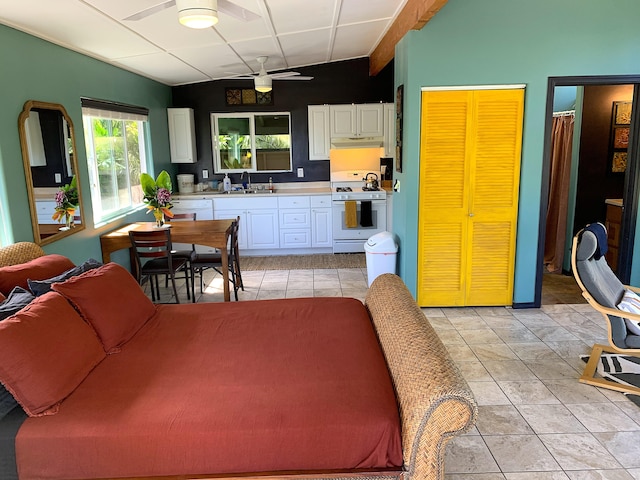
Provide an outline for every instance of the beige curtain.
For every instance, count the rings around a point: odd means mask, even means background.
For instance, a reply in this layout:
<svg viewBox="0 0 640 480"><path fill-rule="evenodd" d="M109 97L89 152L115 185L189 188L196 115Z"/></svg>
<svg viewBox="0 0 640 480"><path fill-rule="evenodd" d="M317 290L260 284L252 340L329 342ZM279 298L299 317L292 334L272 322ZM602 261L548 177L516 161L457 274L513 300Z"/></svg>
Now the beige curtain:
<svg viewBox="0 0 640 480"><path fill-rule="evenodd" d="M569 187L571 168L571 155L575 115L571 114L553 116L549 199L547 211L544 261L547 271L560 273L563 265L567 224L566 225L568 202Z"/></svg>

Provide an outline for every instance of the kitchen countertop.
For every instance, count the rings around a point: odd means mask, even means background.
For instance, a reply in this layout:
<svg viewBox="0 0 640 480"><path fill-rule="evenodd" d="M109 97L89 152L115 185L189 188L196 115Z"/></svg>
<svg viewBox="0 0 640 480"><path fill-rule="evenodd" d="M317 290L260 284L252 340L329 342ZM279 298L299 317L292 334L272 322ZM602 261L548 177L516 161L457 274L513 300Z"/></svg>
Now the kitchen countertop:
<svg viewBox="0 0 640 480"><path fill-rule="evenodd" d="M613 206L622 207L623 205L623 199L605 199L605 204L611 205Z"/></svg>
<svg viewBox="0 0 640 480"><path fill-rule="evenodd" d="M318 188L288 188L278 189L277 187L273 193L266 191L259 191L255 193L248 194L238 193L228 193L213 191L208 191L196 192L188 194L174 194L173 197L177 199L197 199L217 197L241 197L270 196L274 195L281 196L306 195L330 195L331 191L330 187L322 187Z"/></svg>

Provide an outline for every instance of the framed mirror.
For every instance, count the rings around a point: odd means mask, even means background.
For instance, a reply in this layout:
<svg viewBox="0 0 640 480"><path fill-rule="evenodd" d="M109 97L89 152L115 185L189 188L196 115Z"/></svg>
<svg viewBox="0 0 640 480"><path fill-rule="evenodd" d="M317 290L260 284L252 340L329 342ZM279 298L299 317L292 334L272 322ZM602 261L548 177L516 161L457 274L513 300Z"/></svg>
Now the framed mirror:
<svg viewBox="0 0 640 480"><path fill-rule="evenodd" d="M85 228L76 154L76 145L73 124L63 105L30 100L26 102L18 120L20 138L35 244L44 245L73 234Z"/></svg>

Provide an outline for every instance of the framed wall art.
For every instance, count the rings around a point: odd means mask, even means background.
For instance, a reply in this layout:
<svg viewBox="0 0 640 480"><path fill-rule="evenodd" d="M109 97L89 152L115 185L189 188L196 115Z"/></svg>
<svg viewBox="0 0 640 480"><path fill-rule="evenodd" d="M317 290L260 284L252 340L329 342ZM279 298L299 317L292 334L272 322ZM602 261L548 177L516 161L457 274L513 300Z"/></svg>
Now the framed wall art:
<svg viewBox="0 0 640 480"><path fill-rule="evenodd" d="M227 106L250 106L261 105L268 106L273 105L273 100L272 91L266 92L259 92L252 88L225 88L225 100Z"/></svg>
<svg viewBox="0 0 640 480"><path fill-rule="evenodd" d="M399 85L397 88L396 97L396 103L395 107L396 111L396 126L395 130L396 138L396 172L402 172L402 149L403 127L403 85Z"/></svg>
<svg viewBox="0 0 640 480"><path fill-rule="evenodd" d="M626 171L627 159L627 152L629 144L630 127L632 110L632 102L624 101L613 101L611 128L610 154L609 167L608 171L611 173L623 173Z"/></svg>

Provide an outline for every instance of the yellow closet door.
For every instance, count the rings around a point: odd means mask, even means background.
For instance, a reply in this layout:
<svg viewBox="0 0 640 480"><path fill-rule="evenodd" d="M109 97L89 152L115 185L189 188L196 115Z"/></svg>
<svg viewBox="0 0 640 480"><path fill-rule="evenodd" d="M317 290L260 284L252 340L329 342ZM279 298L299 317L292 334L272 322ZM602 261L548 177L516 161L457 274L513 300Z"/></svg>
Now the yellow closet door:
<svg viewBox="0 0 640 480"><path fill-rule="evenodd" d="M422 118L420 182L418 303L425 306L502 305L512 304L517 213L524 90L480 90L424 92L422 96Z"/></svg>

